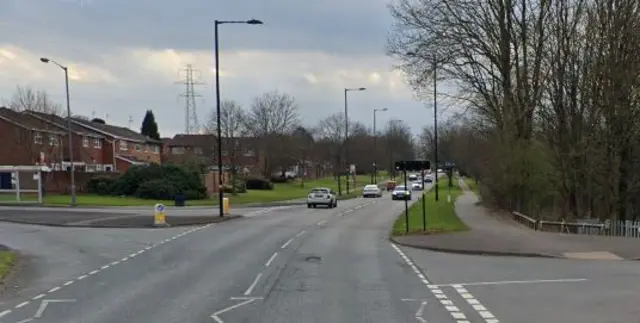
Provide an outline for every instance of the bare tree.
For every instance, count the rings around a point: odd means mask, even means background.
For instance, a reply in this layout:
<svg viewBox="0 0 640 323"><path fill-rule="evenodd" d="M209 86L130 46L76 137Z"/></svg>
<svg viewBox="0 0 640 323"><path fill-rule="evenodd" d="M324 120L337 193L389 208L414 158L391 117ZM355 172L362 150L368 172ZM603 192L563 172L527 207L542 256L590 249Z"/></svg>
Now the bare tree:
<svg viewBox="0 0 640 323"><path fill-rule="evenodd" d="M245 127L252 136L260 141L261 151L265 156L264 160L263 175L269 177L275 169L279 167L282 172L287 167L292 165L285 164L290 160L284 157L291 155L287 153L288 146L284 144L299 124L298 107L297 103L294 97L288 94L274 91L263 94L255 98L252 106L246 117Z"/></svg>
<svg viewBox="0 0 640 323"><path fill-rule="evenodd" d="M242 143L246 144L242 137L247 134L246 123L246 112L238 102L229 100L221 101L220 110L220 128L222 136L223 154L226 152L229 157L232 180L232 194L236 195L236 184L238 172L241 165L239 165L239 158L242 149L248 147L242 147ZM217 136L217 130L218 124L217 117L217 113L214 109L209 116L205 128L206 132ZM213 150L217 153L217 148Z"/></svg>
<svg viewBox="0 0 640 323"><path fill-rule="evenodd" d="M12 97L8 103L9 108L16 111L24 111L26 110L51 114L59 114L61 110L61 106L51 100L48 94L43 90L35 90L30 87L17 86L16 90Z"/></svg>

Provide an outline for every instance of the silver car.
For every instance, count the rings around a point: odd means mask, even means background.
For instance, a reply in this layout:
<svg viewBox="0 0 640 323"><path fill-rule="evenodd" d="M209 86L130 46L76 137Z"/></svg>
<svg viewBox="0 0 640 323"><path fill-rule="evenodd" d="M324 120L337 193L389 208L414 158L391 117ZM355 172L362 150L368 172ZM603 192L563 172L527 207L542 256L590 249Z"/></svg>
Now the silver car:
<svg viewBox="0 0 640 323"><path fill-rule="evenodd" d="M318 205L324 205L330 208L337 207L337 201L336 197L335 192L328 188L313 188L308 195L307 200L307 204L308 208L314 208Z"/></svg>
<svg viewBox="0 0 640 323"><path fill-rule="evenodd" d="M363 189L363 196L364 198L371 197L382 197L382 192L380 188L376 185L372 184L373 185L366 185Z"/></svg>

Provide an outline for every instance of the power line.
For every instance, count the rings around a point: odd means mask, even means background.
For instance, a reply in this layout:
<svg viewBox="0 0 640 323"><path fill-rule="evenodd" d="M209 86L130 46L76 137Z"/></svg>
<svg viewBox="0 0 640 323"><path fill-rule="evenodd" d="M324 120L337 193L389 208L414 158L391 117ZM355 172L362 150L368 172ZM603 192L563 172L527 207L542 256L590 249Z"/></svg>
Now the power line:
<svg viewBox="0 0 640 323"><path fill-rule="evenodd" d="M196 85L204 85L205 83L201 82L202 74L200 70L193 69L189 63L186 68L179 71L179 78L183 72L184 74L184 80L178 83L185 85L186 91L178 96L185 98L185 133L189 134L192 133L199 133L200 128L197 116L196 103L196 97L201 97L201 95L195 92L194 87ZM195 76L197 80L194 80L194 74Z"/></svg>

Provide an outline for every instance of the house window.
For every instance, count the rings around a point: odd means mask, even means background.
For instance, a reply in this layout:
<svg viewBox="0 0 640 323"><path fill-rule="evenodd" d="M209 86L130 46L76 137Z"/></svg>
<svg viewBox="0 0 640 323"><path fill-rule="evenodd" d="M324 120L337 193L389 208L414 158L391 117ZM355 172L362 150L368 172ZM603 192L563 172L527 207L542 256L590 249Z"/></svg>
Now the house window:
<svg viewBox="0 0 640 323"><path fill-rule="evenodd" d="M135 143L134 148L136 152L140 152L142 149L140 144L136 144Z"/></svg>
<svg viewBox="0 0 640 323"><path fill-rule="evenodd" d="M184 154L184 147L172 147L171 149L171 153L174 154Z"/></svg>
<svg viewBox="0 0 640 323"><path fill-rule="evenodd" d="M34 132L34 143L37 144L42 144L42 134L39 132Z"/></svg>
<svg viewBox="0 0 640 323"><path fill-rule="evenodd" d="M57 137L56 135L49 135L49 145L52 146L58 146L58 142Z"/></svg>
<svg viewBox="0 0 640 323"><path fill-rule="evenodd" d="M83 138L83 147L89 147L89 138L85 136Z"/></svg>
<svg viewBox="0 0 640 323"><path fill-rule="evenodd" d="M203 153L203 149L200 147L195 147L193 148L194 154L198 155L202 155Z"/></svg>
<svg viewBox="0 0 640 323"><path fill-rule="evenodd" d="M127 142L122 140L119 143L119 147L121 151L124 151L128 150Z"/></svg>
<svg viewBox="0 0 640 323"><path fill-rule="evenodd" d="M153 152L157 154L158 152L159 154L159 146L155 145L153 147Z"/></svg>
<svg viewBox="0 0 640 323"><path fill-rule="evenodd" d="M144 153L149 152L150 145L149 147L148 143L146 146L145 144L145 149L144 152L146 152Z"/></svg>
<svg viewBox="0 0 640 323"><path fill-rule="evenodd" d="M93 141L93 147L98 149L102 148L102 141L98 138L94 138Z"/></svg>

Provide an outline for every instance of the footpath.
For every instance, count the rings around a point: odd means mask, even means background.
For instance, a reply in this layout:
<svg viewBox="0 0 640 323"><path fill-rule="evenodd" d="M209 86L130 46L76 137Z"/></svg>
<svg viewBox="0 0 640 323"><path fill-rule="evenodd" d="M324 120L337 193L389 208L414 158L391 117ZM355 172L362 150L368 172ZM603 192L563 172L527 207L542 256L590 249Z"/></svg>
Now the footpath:
<svg viewBox="0 0 640 323"><path fill-rule="evenodd" d="M577 259L610 260L640 260L640 240L631 238L602 236L577 235L535 231L531 230L504 216L493 213L483 206L478 204L478 197L460 180L460 185L464 192L455 202L456 215L469 227L468 231L427 235L413 235L394 237L393 240L398 244L437 251L457 253L505 256L543 257Z"/></svg>

